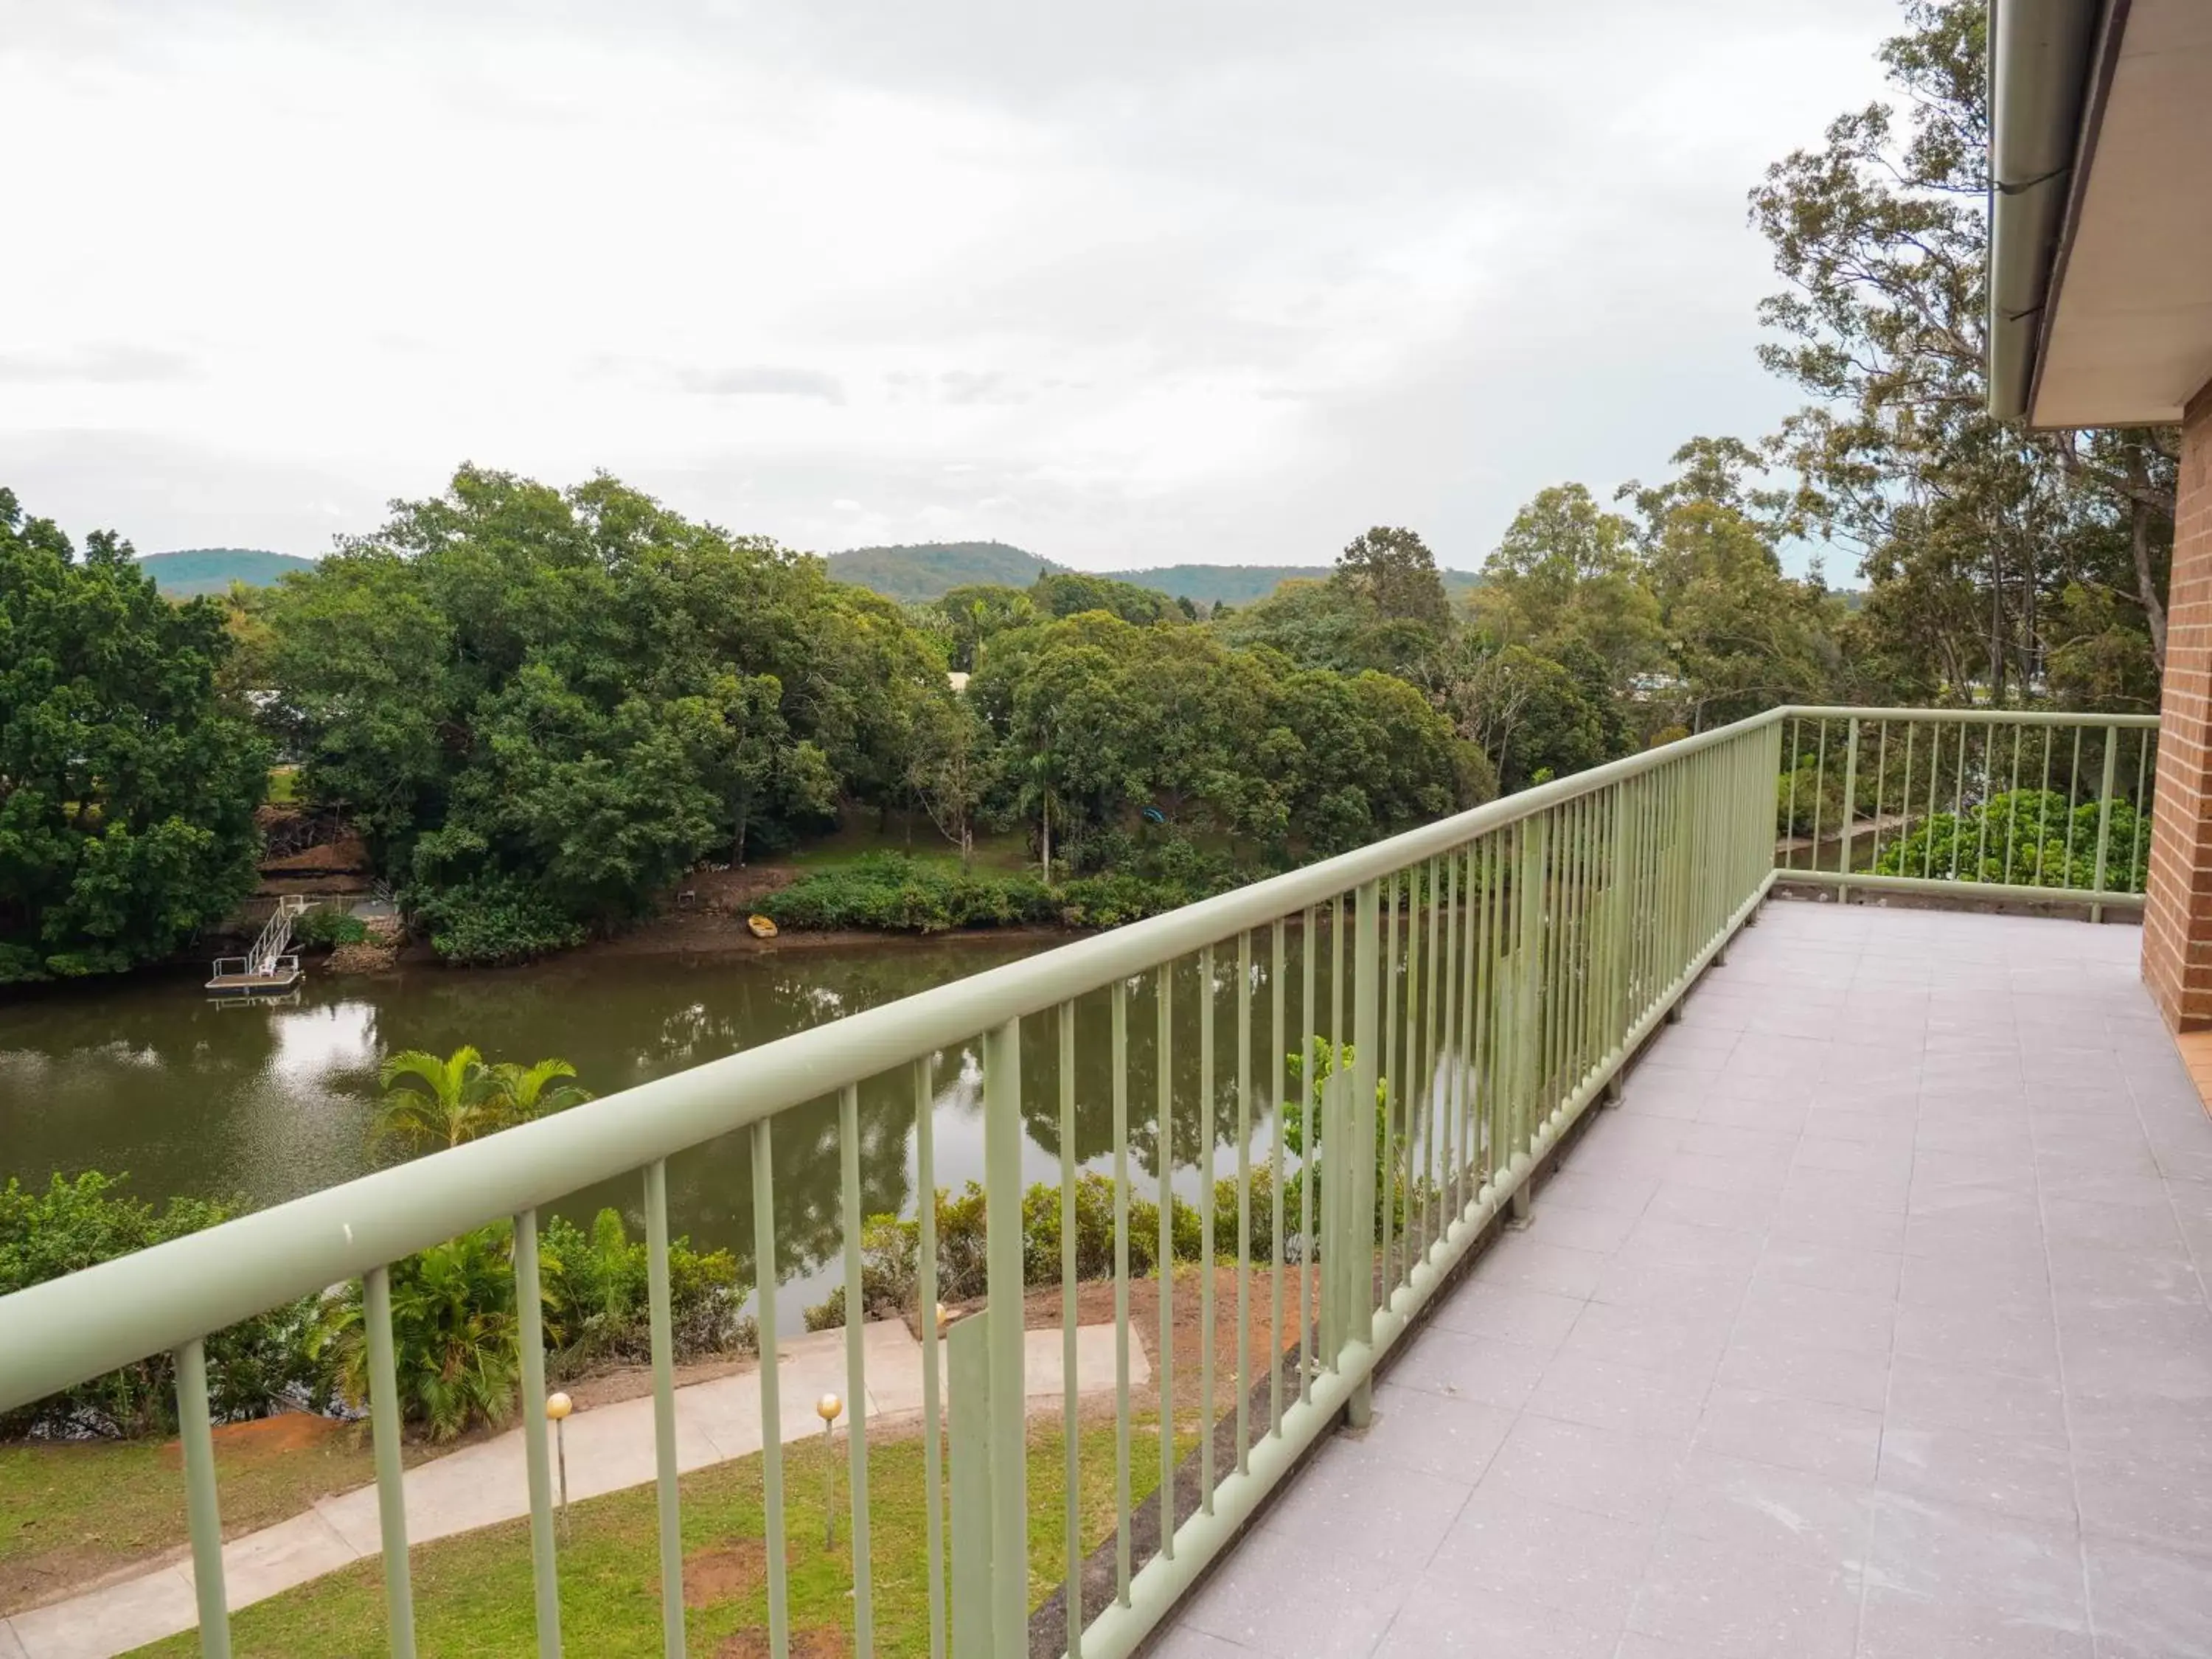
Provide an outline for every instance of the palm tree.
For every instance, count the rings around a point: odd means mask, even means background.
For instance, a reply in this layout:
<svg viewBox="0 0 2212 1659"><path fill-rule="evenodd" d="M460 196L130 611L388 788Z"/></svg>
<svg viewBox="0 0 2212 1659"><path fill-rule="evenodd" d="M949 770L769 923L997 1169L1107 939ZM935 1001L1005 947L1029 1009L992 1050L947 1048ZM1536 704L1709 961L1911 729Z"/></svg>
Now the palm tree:
<svg viewBox="0 0 2212 1659"><path fill-rule="evenodd" d="M379 1071L386 1097L374 1126L373 1139L379 1144L393 1143L413 1151L454 1146L505 1126L501 1109L479 1050L465 1045L446 1058L416 1049L388 1055Z"/></svg>
<svg viewBox="0 0 2212 1659"><path fill-rule="evenodd" d="M386 1097L373 1127L373 1142L412 1152L448 1148L590 1098L588 1092L572 1084L548 1085L575 1075L574 1068L564 1060L549 1058L526 1067L513 1061L487 1066L477 1048L465 1045L445 1058L423 1051L404 1051L387 1057L379 1071Z"/></svg>
<svg viewBox="0 0 2212 1659"><path fill-rule="evenodd" d="M577 1075L574 1066L562 1058L546 1058L526 1068L516 1062L501 1062L490 1067L491 1088L499 1098L510 1122L521 1122L589 1101L592 1097L587 1090L568 1082L549 1090L547 1086L556 1079L573 1079Z"/></svg>

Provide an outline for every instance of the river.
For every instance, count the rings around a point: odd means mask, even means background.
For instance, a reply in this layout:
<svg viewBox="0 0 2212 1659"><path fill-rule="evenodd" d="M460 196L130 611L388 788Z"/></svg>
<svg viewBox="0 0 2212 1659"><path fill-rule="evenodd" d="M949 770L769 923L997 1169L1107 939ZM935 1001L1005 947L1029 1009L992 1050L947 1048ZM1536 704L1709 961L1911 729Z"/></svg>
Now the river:
<svg viewBox="0 0 2212 1659"><path fill-rule="evenodd" d="M104 984L60 987L0 1000L0 1174L43 1186L54 1172L127 1172L137 1197L232 1197L254 1207L274 1204L368 1172L379 1064L388 1052L475 1045L493 1060L565 1057L594 1094L605 1095L1048 948L1056 941L987 936L742 951L709 957L585 953L517 969L463 971L424 965L362 978L311 972L297 1005L210 1004L193 978L148 974ZM775 1156L782 1309L817 1298L839 1275L839 1158L835 1101L823 1101L778 1118ZM752 1242L749 1137L737 1133L670 1160L671 1228L702 1248L727 1246L749 1265ZM865 1213L915 1213L916 1141L911 1086L902 1075L863 1087L860 1158ZM932 1071L937 1181L953 1190L981 1175L980 1044L938 1054ZM1078 1006L1076 1154L1086 1168L1109 1169L1112 1154L1110 1012L1103 992ZM1187 961L1173 991L1174 1146L1178 1187L1194 1191L1200 1106L1200 977ZM1056 1179L1059 1153L1058 1038L1052 1020L1024 1024L1025 1177ZM1133 1168L1147 1190L1156 1142L1153 992L1140 982L1130 993L1129 1091ZM1216 1169L1234 1168L1236 982L1232 952L1224 951L1217 969ZM1271 1145L1270 990L1261 960L1252 980L1255 1146ZM624 1176L553 1206L582 1223L609 1205L641 1228L641 1181ZM1293 930L1285 977L1290 1019L1298 1019L1300 940Z"/></svg>

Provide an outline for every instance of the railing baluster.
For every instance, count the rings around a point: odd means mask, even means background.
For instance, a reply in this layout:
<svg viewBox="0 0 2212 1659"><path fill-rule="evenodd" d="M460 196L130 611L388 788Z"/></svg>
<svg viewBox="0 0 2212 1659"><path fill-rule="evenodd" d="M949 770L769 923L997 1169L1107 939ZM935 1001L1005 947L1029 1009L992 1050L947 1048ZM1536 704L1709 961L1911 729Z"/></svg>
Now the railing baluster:
<svg viewBox="0 0 2212 1659"><path fill-rule="evenodd" d="M911 1062L911 1089L916 1116L919 1284L917 1315L922 1330L926 1579L931 1659L945 1659L946 1628L940 1337L933 1146L933 1094L931 1085L931 1058L925 1055ZM1126 1437L1126 1270L1117 1307L1117 1328L1124 1348L1121 1391Z"/></svg>
<svg viewBox="0 0 2212 1659"><path fill-rule="evenodd" d="M1912 799L1911 790L1913 770L1914 747L1917 726L1916 722L1905 723L1906 742L1904 779L1899 797L1901 823L1899 828L1897 858L1899 874L1906 873L1905 862L1911 832L1911 812Z"/></svg>
<svg viewBox="0 0 2212 1659"><path fill-rule="evenodd" d="M1194 1162L1199 1186L1200 1252L1198 1264L1200 1304L1199 1341L1200 1379L1200 1510L1208 1516L1213 1513L1215 1478L1214 1437L1218 1408L1215 1383L1215 1219L1216 1085L1215 1019L1218 986L1214 949L1210 945L1199 952L1200 1076L1198 1152Z"/></svg>
<svg viewBox="0 0 2212 1659"><path fill-rule="evenodd" d="M2037 837L2035 885L2039 888L2045 885L2045 851L2049 836L2047 813L2052 745L2052 729L2045 726L2044 732L2042 769L2035 818Z"/></svg>
<svg viewBox="0 0 2212 1659"><path fill-rule="evenodd" d="M869 1412L866 1371L864 1279L862 1260L859 1095L857 1085L847 1085L839 1093L842 1229L843 1235L848 1454L855 1653L858 1659L869 1659L872 1652L872 1595L866 1420Z"/></svg>
<svg viewBox="0 0 2212 1659"><path fill-rule="evenodd" d="M379 1266L364 1273L364 1317L367 1327L372 1425L390 1646L393 1659L412 1659L416 1650L407 1535L400 1415L397 1390L388 1266Z"/></svg>
<svg viewBox="0 0 2212 1659"><path fill-rule="evenodd" d="M1796 809L1798 770L1798 751L1802 720L1793 716L1790 721L1790 734L1788 807L1785 820L1784 839L1786 843L1785 863L1788 867L1795 867L1797 835Z"/></svg>
<svg viewBox="0 0 2212 1659"><path fill-rule="evenodd" d="M1957 753L1954 764L1954 793L1949 879L1958 879L1959 865L1964 836L1963 812L1964 809L1963 788L1966 757L1969 744L1969 723L1961 720L1959 728Z"/></svg>
<svg viewBox="0 0 2212 1659"><path fill-rule="evenodd" d="M1980 782L1979 828L1975 868L1972 879L1978 883L1987 879L1986 871L1990 806L1995 775L1994 746L1998 728L1994 723L1984 727L1984 749Z"/></svg>
<svg viewBox="0 0 2212 1659"><path fill-rule="evenodd" d="M1249 1474L1249 1396L1252 1385L1250 1359L1251 1107L1250 1103L1252 969L1251 936L1248 930L1238 935L1237 979L1237 1159L1236 1179L1237 1199L1237 1352L1236 1389L1236 1471L1240 1475Z"/></svg>
<svg viewBox="0 0 2212 1659"><path fill-rule="evenodd" d="M2064 873L2061 886L2071 890L2075 885L2072 860L2075 825L2075 819L2078 795L2081 736L2081 727L2075 727L2067 799L2063 860Z"/></svg>
<svg viewBox="0 0 2212 1659"><path fill-rule="evenodd" d="M1472 902L1471 884L1462 896L1461 869L1469 852L1462 847L1443 858L1443 908L1431 928L1431 994L1440 1000L1432 1020L1439 1022L1443 1075L1440 1086L1432 1081L1422 1113L1422 1174L1419 1207L1422 1217L1423 1260L1433 1260L1443 1231L1443 1203L1439 1181L1439 1145L1468 1090L1467 1038L1456 1022L1458 959L1464 926L1462 906Z"/></svg>
<svg viewBox="0 0 2212 1659"><path fill-rule="evenodd" d="M218 1491L215 1462L204 1340L196 1338L180 1346L173 1354L180 1443L183 1457L194 1586L203 1659L228 1659L231 1650Z"/></svg>
<svg viewBox="0 0 2212 1659"><path fill-rule="evenodd" d="M1344 1341L1364 1346L1372 1343L1374 1304L1373 1254L1378 1200L1376 1099L1386 1039L1381 1027L1382 981L1392 966L1382 955L1380 882L1369 882L1358 890L1354 974L1354 1063L1343 1183L1347 1201L1343 1220L1345 1316L1340 1322ZM1354 1430L1366 1427L1372 1416L1372 1371L1355 1382L1346 1406L1346 1423ZM1340 1362L1351 1357L1340 1346Z"/></svg>
<svg viewBox="0 0 2212 1659"><path fill-rule="evenodd" d="M650 1339L653 1365L658 1522L665 1659L684 1659L685 1638L676 1410L673 1378L672 1305L669 1272L669 1241L665 1162L657 1159L645 1170ZM535 1419L539 1443L543 1444L543 1413L528 1413Z"/></svg>
<svg viewBox="0 0 2212 1659"><path fill-rule="evenodd" d="M2108 726L2105 729L2104 756L2100 794L2098 830L2092 880L2092 890L2101 895L2106 889L2107 857L2118 744L2118 727ZM2089 913L2092 923L2102 921L2103 905L2092 903Z"/></svg>
<svg viewBox="0 0 2212 1659"><path fill-rule="evenodd" d="M531 1511L531 1534L538 1650L541 1659L558 1659L562 1648L550 1457L543 1404L546 1397L542 1296L537 1213L533 1208L515 1215L514 1261L519 1346L522 1376L521 1424ZM676 1627L680 1643L682 1602L680 1583L675 1593ZM651 1172L647 1175L648 1217L651 1211ZM658 1328L656 1325L656 1389L658 1385ZM664 1613L671 1600L664 1590ZM664 1551L663 1572L667 1573L667 1558ZM680 1656L679 1645L669 1651Z"/></svg>
<svg viewBox="0 0 2212 1659"><path fill-rule="evenodd" d="M1127 1085L1127 981L1117 979L1111 988L1110 1005L1112 1054L1111 1081L1114 1188L1115 1296L1116 1357L1115 1431L1117 1597L1123 1607L1131 1605L1132 1553L1132 1473L1130 1386L1128 1090Z"/></svg>
<svg viewBox="0 0 2212 1659"><path fill-rule="evenodd" d="M1300 1027L1302 1057L1297 1074L1303 1097L1299 1104L1302 1139L1299 1158L1301 1255L1298 1284L1298 1333L1299 1393L1301 1403L1310 1403L1316 1290L1315 1263L1316 1214L1312 1174L1318 1123L1313 1037L1319 1034L1316 999L1318 942L1318 909L1310 906L1303 912L1301 938L1302 995ZM1277 1094L1287 1099L1280 1085Z"/></svg>
<svg viewBox="0 0 2212 1659"><path fill-rule="evenodd" d="M1923 837L1923 879L1929 878L1932 874L1932 865L1940 777L1940 763L1944 728L1940 721L1932 724L1929 760L1929 781L1925 834Z"/></svg>
<svg viewBox="0 0 2212 1659"><path fill-rule="evenodd" d="M2130 839L2130 849L2126 891L2141 891L2148 885L2141 865L2142 830L2149 817L2150 804L2146 790L2150 779L2149 757L2153 733L2148 728L2138 732L2138 771L2134 799L2135 816Z"/></svg>
<svg viewBox="0 0 2212 1659"><path fill-rule="evenodd" d="M1591 995L1595 914L1592 902L1594 877L1596 866L1593 851L1595 836L1595 799L1586 796L1577 802L1574 857L1574 909L1573 1049L1569 1069L1569 1085L1577 1088L1590 1069L1590 1032L1594 1000Z"/></svg>
<svg viewBox="0 0 2212 1659"><path fill-rule="evenodd" d="M1380 1191L1376 1201L1382 1227L1377 1259L1384 1286L1391 1284L1395 1247L1389 1139L1395 1129L1403 1080L1400 1073L1404 1056L1398 1052L1396 1038L1400 977L1399 915L1401 889L1410 887L1410 878L1394 875L1379 887L1382 913L1378 967L1382 976L1382 1013L1376 1036L1378 1085L1382 1092L1381 1108L1382 1146L1378 1155Z"/></svg>
<svg viewBox="0 0 2212 1659"><path fill-rule="evenodd" d="M2013 729L2014 742L2011 771L2007 793L2006 833L2003 870L2003 880L2009 884L2015 880L2014 858L2019 810L2019 781L2022 744L2027 727L2016 723Z"/></svg>
<svg viewBox="0 0 2212 1659"><path fill-rule="evenodd" d="M1024 1277L1021 1170L1024 1135L1018 1018L988 1030L983 1037L984 1144L990 1442L991 1632L994 1653L1018 1654L1024 1650L1029 1601L1024 1354Z"/></svg>
<svg viewBox="0 0 2212 1659"><path fill-rule="evenodd" d="M758 1373L763 1435L762 1470L763 1504L771 1659L788 1659L788 1625L777 1328L775 1301L779 1282L772 1158L772 1118L761 1118L751 1125L750 1146L755 1243L756 1316L760 1358Z"/></svg>
<svg viewBox="0 0 2212 1659"><path fill-rule="evenodd" d="M1470 869L1480 868L1480 880L1467 921L1468 968L1462 984L1462 1030L1472 1030L1474 1071L1461 1112L1455 1114L1449 1132L1461 1144L1460 1163L1450 1173L1455 1224L1468 1212L1471 1170L1477 1188L1494 1177L1500 1090L1497 1059L1499 1042L1495 1022L1494 914L1500 891L1498 853L1505 831L1493 831L1470 848Z"/></svg>
<svg viewBox="0 0 2212 1659"><path fill-rule="evenodd" d="M1811 840L1809 867L1815 871L1820 868L1819 859L1821 825L1825 799L1825 766L1828 719L1823 715L1818 721L1818 752L1814 800L1814 814Z"/></svg>
<svg viewBox="0 0 2212 1659"><path fill-rule="evenodd" d="M1882 806L1886 791L1887 774L1886 750L1888 722L1886 719L1878 722L1875 789L1873 818L1873 837L1869 866L1870 871L1879 872L1882 829Z"/></svg>
<svg viewBox="0 0 2212 1659"><path fill-rule="evenodd" d="M1559 875L1563 844L1560 812L1554 809L1540 815L1535 893L1538 927L1535 965L1537 1006L1541 1010L1540 1073L1528 1126L1529 1142L1549 1115L1559 1062L1560 1012L1559 958L1564 917L1557 902L1560 890Z"/></svg>
<svg viewBox="0 0 2212 1659"><path fill-rule="evenodd" d="M1067 1001L1058 1009L1059 1131L1060 1143L1063 1396L1066 1651L1069 1659L1082 1659L1083 1599L1083 1548L1081 1522L1081 1465L1079 1417L1077 1224L1074 1144L1076 1132L1074 1004Z"/></svg>
<svg viewBox="0 0 2212 1659"><path fill-rule="evenodd" d="M1860 741L1860 723L1855 716L1847 721L1847 749L1841 819L1838 873L1844 878L1849 877L1855 825L1856 776ZM1848 886L1839 886L1838 902L1847 896Z"/></svg>
<svg viewBox="0 0 2212 1659"><path fill-rule="evenodd" d="M1176 1508L1174 1485L1173 1328L1172 1302L1174 1273L1172 1113L1172 962L1156 970L1157 1163L1158 1209L1158 1217L1157 1297L1159 1325L1159 1553L1163 1559L1173 1560Z"/></svg>
<svg viewBox="0 0 2212 1659"><path fill-rule="evenodd" d="M1439 1093L1449 1090L1438 1081L1439 1069L1450 1077L1449 1018L1449 999L1443 983L1451 956L1445 930L1455 924L1457 854L1449 853L1429 863L1431 911L1426 934L1426 956L1425 969L1425 1059L1419 1073L1416 1109L1420 1113L1419 1139L1424 1149L1432 1146ZM1426 1195L1433 1177L1415 1178L1413 1144L1409 1137L1407 1152L1407 1224L1410 1231L1419 1217L1421 1260L1427 1260L1434 1241L1428 1231Z"/></svg>
<svg viewBox="0 0 2212 1659"><path fill-rule="evenodd" d="M1343 1070L1345 1057L1345 896L1339 894L1329 901L1329 1076ZM1329 1249L1343 1238L1343 1217L1331 1210L1345 1189L1345 1183L1322 1171L1322 1262L1321 1266L1321 1322L1326 1330L1340 1298L1329 1297L1329 1285L1341 1282L1337 1266L1329 1257ZM1321 1363L1334 1372L1343 1359L1333 1342L1324 1336L1321 1341ZM1314 1105L1318 1135L1318 1119L1323 1116L1328 1094ZM1343 1316L1336 1313L1337 1325L1343 1325Z"/></svg>
<svg viewBox="0 0 2212 1659"><path fill-rule="evenodd" d="M1271 1191L1272 1299L1270 1367L1270 1434L1281 1437L1283 1405L1282 1368L1285 1347L1284 1188L1288 1176L1285 1158L1282 1108L1285 1091L1285 922L1279 917L1271 928L1271 1117L1273 1131Z"/></svg>

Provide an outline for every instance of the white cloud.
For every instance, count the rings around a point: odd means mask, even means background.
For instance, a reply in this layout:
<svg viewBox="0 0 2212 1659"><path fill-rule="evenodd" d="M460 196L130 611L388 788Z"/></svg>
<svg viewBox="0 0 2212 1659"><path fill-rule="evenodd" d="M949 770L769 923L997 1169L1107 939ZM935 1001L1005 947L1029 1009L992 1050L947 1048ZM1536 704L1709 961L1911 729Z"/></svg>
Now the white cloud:
<svg viewBox="0 0 2212 1659"><path fill-rule="evenodd" d="M464 458L566 482L606 467L695 515L800 545L996 535L1072 563L1319 561L1367 523L1416 524L1452 562L1477 562L1519 501L1548 482L1654 474L1692 433L1764 430L1794 401L1756 367L1752 305L1773 281L1742 203L1765 164L1879 88L1871 48L1897 21L1890 0L1738 0L1544 8L1237 0L1073 9L981 0L944 7L393 5L340 14L275 3L0 0L0 152L40 159L10 173L10 234L19 253L0 274L0 481L74 530L112 524L145 549L225 542L319 551L334 528L368 529L389 496L428 494Z"/></svg>

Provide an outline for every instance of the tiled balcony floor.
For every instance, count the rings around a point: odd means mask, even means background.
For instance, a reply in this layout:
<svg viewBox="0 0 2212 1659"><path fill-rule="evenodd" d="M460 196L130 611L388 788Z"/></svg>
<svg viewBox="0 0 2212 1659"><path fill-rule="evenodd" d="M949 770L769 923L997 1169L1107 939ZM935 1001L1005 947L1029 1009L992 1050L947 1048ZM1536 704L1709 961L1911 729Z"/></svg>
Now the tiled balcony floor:
<svg viewBox="0 0 2212 1659"><path fill-rule="evenodd" d="M2212 1126L2136 978L2134 927L1773 901L1705 981L1535 1202L1534 1225L1498 1243L1384 1376L1370 1431L1328 1443L1183 1611L1157 1650L1163 1659L1487 1654L1627 1659L2154 1656L2212 1653L2212 1316L2202 1271L2212 1267Z"/></svg>

